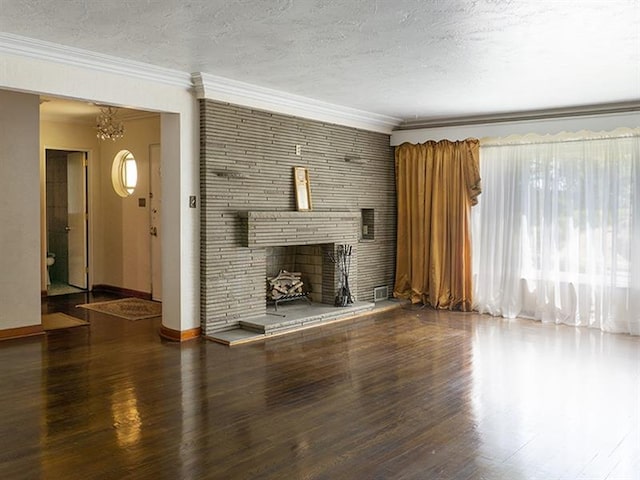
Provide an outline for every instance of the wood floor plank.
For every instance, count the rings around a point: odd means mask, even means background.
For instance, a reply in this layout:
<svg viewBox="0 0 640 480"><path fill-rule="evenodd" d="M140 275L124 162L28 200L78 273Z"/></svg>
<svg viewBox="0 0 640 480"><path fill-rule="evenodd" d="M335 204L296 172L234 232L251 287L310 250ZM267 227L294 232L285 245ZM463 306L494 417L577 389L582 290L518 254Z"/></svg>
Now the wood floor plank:
<svg viewBox="0 0 640 480"><path fill-rule="evenodd" d="M158 335L159 318L133 322L74 307L88 294L44 301L43 312L59 311L90 321L89 327L0 343L0 430L0 478L199 479L271 478L276 479L584 479L637 478L640 454L640 338L517 320L507 320L477 315L407 308L233 348L201 340L180 344L161 341Z"/></svg>

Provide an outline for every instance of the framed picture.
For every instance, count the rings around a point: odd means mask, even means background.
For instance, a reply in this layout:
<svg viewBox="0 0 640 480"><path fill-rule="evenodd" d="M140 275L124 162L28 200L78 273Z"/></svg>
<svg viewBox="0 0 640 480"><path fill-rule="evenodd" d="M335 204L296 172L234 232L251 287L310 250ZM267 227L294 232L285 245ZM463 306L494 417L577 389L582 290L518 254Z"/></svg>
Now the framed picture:
<svg viewBox="0 0 640 480"><path fill-rule="evenodd" d="M308 169L304 167L293 167L294 173L295 192L296 198L296 206L298 211L310 211L312 207L309 177Z"/></svg>

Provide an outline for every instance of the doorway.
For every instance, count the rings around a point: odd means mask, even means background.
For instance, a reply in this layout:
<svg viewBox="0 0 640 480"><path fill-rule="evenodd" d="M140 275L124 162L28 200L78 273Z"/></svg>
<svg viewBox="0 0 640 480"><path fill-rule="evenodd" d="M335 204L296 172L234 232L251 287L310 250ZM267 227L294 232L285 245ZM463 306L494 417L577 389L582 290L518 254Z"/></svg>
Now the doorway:
<svg viewBox="0 0 640 480"><path fill-rule="evenodd" d="M59 295L86 291L88 286L88 233L87 186L87 152L77 151L45 149L46 173L46 241L47 263L47 296Z"/></svg>

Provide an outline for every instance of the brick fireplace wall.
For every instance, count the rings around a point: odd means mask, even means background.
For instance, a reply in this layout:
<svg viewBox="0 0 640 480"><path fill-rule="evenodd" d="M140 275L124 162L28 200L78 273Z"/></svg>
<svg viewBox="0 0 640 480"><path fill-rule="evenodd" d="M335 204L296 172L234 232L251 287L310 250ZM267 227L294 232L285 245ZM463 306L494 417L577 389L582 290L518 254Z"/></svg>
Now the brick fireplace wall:
<svg viewBox="0 0 640 480"><path fill-rule="evenodd" d="M348 240L356 243L357 254L355 295L359 301L373 301L373 287L393 284L395 264L396 206L393 150L389 143L389 135L376 133L242 107L209 100L200 100L201 132L201 323L204 334L235 328L240 320L265 315L265 291L266 249L247 245L246 212L292 212L296 211L292 168L298 165L309 169L313 212L349 212L359 219L361 210L366 209L366 222L375 222L374 234ZM296 155L296 145L301 145L301 155ZM316 243L327 243L320 238Z"/></svg>

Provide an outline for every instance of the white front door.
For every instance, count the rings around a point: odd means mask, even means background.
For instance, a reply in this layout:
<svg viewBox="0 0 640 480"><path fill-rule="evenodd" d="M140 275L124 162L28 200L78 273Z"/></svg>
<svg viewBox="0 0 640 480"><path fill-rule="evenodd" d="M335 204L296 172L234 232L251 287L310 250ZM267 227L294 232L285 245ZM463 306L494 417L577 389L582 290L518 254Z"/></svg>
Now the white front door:
<svg viewBox="0 0 640 480"><path fill-rule="evenodd" d="M83 289L87 289L87 219L86 196L86 181L85 152L74 152L67 155L67 183L68 215L66 228L68 236L68 284Z"/></svg>
<svg viewBox="0 0 640 480"><path fill-rule="evenodd" d="M154 144L149 146L150 164L150 234L151 242L151 287L152 299L159 301L162 299L162 281L161 258L161 190L161 173L160 160L161 152L159 144Z"/></svg>

